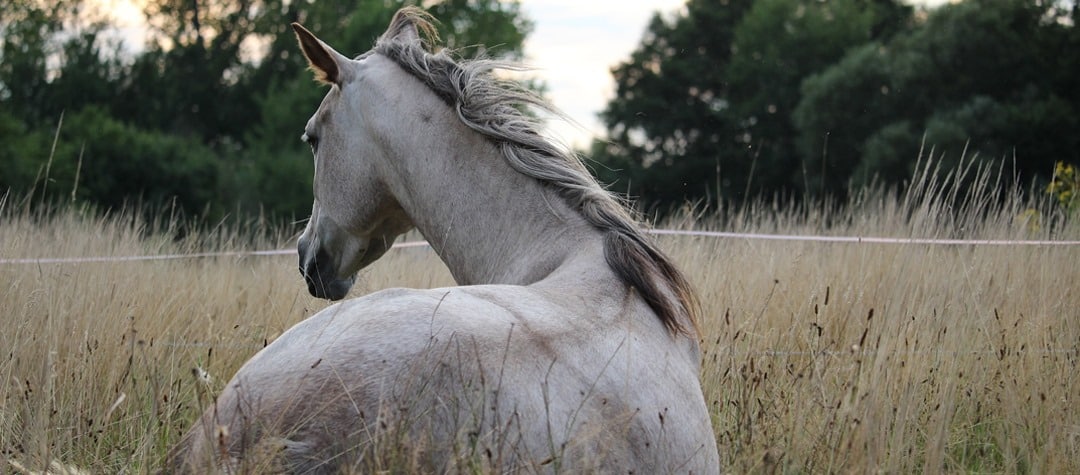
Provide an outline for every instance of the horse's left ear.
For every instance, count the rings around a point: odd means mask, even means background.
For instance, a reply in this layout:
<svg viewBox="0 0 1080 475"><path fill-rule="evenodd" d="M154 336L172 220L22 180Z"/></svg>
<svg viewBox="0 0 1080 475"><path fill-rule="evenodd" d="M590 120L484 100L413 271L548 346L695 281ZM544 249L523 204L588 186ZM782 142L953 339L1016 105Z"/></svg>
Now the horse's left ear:
<svg viewBox="0 0 1080 475"><path fill-rule="evenodd" d="M341 64L348 59L320 40L298 23L293 22L291 25L296 35L304 55L308 62L310 67L315 73L317 81L324 83L341 85L343 81Z"/></svg>
<svg viewBox="0 0 1080 475"><path fill-rule="evenodd" d="M407 43L416 43L420 42L420 36L416 25L411 21L403 21L398 24L397 30L388 35L399 41Z"/></svg>
<svg viewBox="0 0 1080 475"><path fill-rule="evenodd" d="M396 12L386 32L381 36L380 41L389 40L405 43L414 43L428 46L438 42L438 32L434 25L436 21L429 13L415 6L407 6ZM430 43L425 42L425 37Z"/></svg>

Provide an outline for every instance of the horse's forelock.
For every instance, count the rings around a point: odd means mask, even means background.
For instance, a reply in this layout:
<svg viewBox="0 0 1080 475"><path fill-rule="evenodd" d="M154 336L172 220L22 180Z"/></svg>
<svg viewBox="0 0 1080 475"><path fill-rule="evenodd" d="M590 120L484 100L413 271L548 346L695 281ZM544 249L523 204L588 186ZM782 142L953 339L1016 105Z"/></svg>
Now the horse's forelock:
<svg viewBox="0 0 1080 475"><path fill-rule="evenodd" d="M399 11L387 32L377 43L373 51L389 58L424 84L456 111L464 124L498 144L509 164L518 172L544 182L559 192L589 223L605 232L605 259L622 280L636 289L669 330L696 338L698 305L691 286L681 272L643 233L624 205L596 182L579 158L541 135L539 120L522 112L520 107L531 105L557 115L563 114L534 93L507 81L497 80L490 72L496 69L524 70L520 65L483 59L456 61L445 50L436 54L429 53L423 44L407 38L402 42L395 33L411 26L422 32L433 28L430 15L417 8L411 7Z"/></svg>

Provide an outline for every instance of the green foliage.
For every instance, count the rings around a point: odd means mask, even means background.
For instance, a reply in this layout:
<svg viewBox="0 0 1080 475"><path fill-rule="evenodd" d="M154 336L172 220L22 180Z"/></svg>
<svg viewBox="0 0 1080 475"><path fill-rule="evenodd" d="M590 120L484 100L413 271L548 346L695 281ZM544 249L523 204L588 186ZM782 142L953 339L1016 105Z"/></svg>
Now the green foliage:
<svg viewBox="0 0 1080 475"><path fill-rule="evenodd" d="M11 187L17 195L32 195L44 202L68 199L93 202L105 208L118 209L135 200L147 205L175 204L182 209L197 211L212 202L217 190L218 163L212 151L197 142L162 133L142 130L112 118L102 109L91 106L65 116L57 134L55 151L51 147L55 135L46 130L27 131L16 121L0 119L0 137L15 139L17 146L5 150L3 180L18 184Z"/></svg>
<svg viewBox="0 0 1080 475"><path fill-rule="evenodd" d="M734 153L733 135L737 127L730 113L730 88L725 76L730 63L730 51L737 23L753 2L746 0L716 2L692 0L686 4L686 14L672 18L654 15L640 44L629 60L611 70L616 82L616 93L601 115L608 128L609 141L595 144L591 156L606 166L598 168L601 180L611 182L620 177L629 178L614 186L659 203L676 203L687 197L707 196L715 190L714 182L744 175L721 170L719 160Z"/></svg>
<svg viewBox="0 0 1080 475"><path fill-rule="evenodd" d="M230 202L234 202L247 212L264 211L271 215L294 219L302 218L309 213L312 202L312 187L313 165L310 149L298 138L302 135L304 124L319 102L324 90L314 84L308 72L304 71L294 79L281 84L271 85L266 95L257 99L257 109L263 120L250 129L244 141L249 144L238 159L239 165L225 178L232 181L227 189L236 190L236 195L228 197Z"/></svg>
<svg viewBox="0 0 1080 475"><path fill-rule="evenodd" d="M1080 70L1080 10L1076 3L1027 0L968 0L919 14L899 0L689 0L681 14L654 16L641 42L628 60L613 69L617 94L601 114L609 129L608 140L592 145L600 178L660 209L676 207L689 198L710 205L762 195L845 195L851 185L904 183L920 155L933 152L946 169L963 158L989 162L1009 161L1019 180L1048 183L1055 163L1080 161L1080 88L1075 87L1075 71ZM307 116L325 91L311 81L288 24L299 20L347 55L368 50L403 0L359 0L351 3L272 0L151 0L145 7L153 32L143 52L133 57L107 35L109 23L86 16L89 0L11 0L0 11L0 190L76 192L76 198L109 207L128 199L175 200L192 213L229 209L293 219L305 217L310 205L310 154L297 138ZM424 5L439 19L442 42L469 55L521 58L523 39L532 28L517 2L489 0L448 0ZM74 175L81 150L88 167L77 188ZM66 116L53 153L53 141L61 115ZM116 184L130 178L141 182L127 188Z"/></svg>
<svg viewBox="0 0 1080 475"><path fill-rule="evenodd" d="M42 130L30 130L25 123L6 111L0 109L0 145L0 180L0 185L5 188L20 185L15 191L25 193L31 187L35 185L47 162L49 149L52 137ZM0 187L0 195L4 195L4 189Z"/></svg>
<svg viewBox="0 0 1080 475"><path fill-rule="evenodd" d="M238 209L243 213L267 212L279 218L296 219L307 215L311 201L311 154L298 138L308 115L315 110L325 91L312 81L288 24L298 20L346 54L367 51L398 8L412 2L364 0L353 2L301 2L282 0L150 0L144 8L152 31L144 51L131 57L118 43L106 41L107 22L87 22L90 0L13 0L0 9L0 165L0 193L48 193L46 200L71 197L108 209L136 199L145 203L174 203L190 214L216 220L224 210ZM524 38L532 28L517 3L488 0L448 0L426 5L443 22L439 31L445 43L455 47L489 45L487 50L467 49L466 53L520 59ZM63 120L53 153L53 140L61 116Z"/></svg>
<svg viewBox="0 0 1080 475"><path fill-rule="evenodd" d="M1080 139L1072 131L1080 125L1075 116L1078 104L1074 86L1064 86L1057 62L1075 61L1076 49L1060 50L1060 46L1077 40L1075 28L1058 20L1064 13L1051 6L1023 0L996 1L971 0L932 11L925 23L886 42L870 43L846 55L840 62L802 82L802 98L794 113L802 155L826 163L820 181L827 192L843 194L851 181L858 185L877 175L892 183L907 179L920 147L942 158L945 170L965 156L985 161L1015 160L1015 169L1023 181L1046 175L1057 158L1077 156Z"/></svg>
<svg viewBox="0 0 1080 475"><path fill-rule="evenodd" d="M1080 171L1074 165L1063 162L1058 162L1055 167L1053 178L1046 191L1053 196L1060 207L1070 216L1080 211Z"/></svg>
<svg viewBox="0 0 1080 475"><path fill-rule="evenodd" d="M897 177L910 176L915 170L911 157L918 155L919 134L915 131L910 121L898 121L890 124L877 131L866 140L863 158L855 167L850 177L851 187L863 187L868 186L887 177ZM818 190L825 189L825 183L820 181L814 184ZM821 174L818 178L824 180L825 176Z"/></svg>
<svg viewBox="0 0 1080 475"><path fill-rule="evenodd" d="M30 1L18 0L5 5L0 11L0 71L0 100L5 105L4 109L20 116L33 115L34 119L41 118L30 105L40 103L45 91L47 69L46 62L47 56L55 51L53 37L62 28L55 9L37 8Z"/></svg>
<svg viewBox="0 0 1080 475"><path fill-rule="evenodd" d="M806 76L822 70L838 60L848 49L871 40L877 20L876 11L861 0L839 0L831 2L811 2L787 0L766 0L756 2L737 27L731 68L727 77L732 85L732 110L741 126L737 141L744 145L744 161L756 160L763 165L746 179L759 181L758 191L782 188L793 189L801 187L804 176L802 170L811 166L800 161L796 151L791 113L800 100L799 85Z"/></svg>
<svg viewBox="0 0 1080 475"><path fill-rule="evenodd" d="M629 191L661 206L676 205L684 199L704 200L708 203L734 199L739 200L762 193L803 189L806 164L800 161L791 114L801 98L799 87L804 77L827 68L854 46L897 32L910 16L910 9L892 1L841 0L830 2L787 0L736 1L732 0L690 0L684 14L671 19L655 17L641 43L628 62L614 69L618 92L602 115L608 126L610 143L594 145L594 156L608 167L630 176ZM603 179L617 178L614 173L602 173Z"/></svg>
<svg viewBox="0 0 1080 475"><path fill-rule="evenodd" d="M1048 180L1055 161L1080 156L1079 118L1080 88L1075 87L1075 72L1080 66L1080 7L1074 2L1044 2L1032 0L968 0L917 13L901 2L885 0L758 0L690 0L684 13L668 18L656 17L630 60L614 69L618 92L602 114L609 130L609 142L595 144L592 151L605 181L624 180L613 187L641 196L650 206L673 207L688 199L711 202L777 194L796 197L821 194L843 197L850 188L876 182L892 185L909 181L916 160L932 152L947 172L961 161L1008 162L1019 181Z"/></svg>

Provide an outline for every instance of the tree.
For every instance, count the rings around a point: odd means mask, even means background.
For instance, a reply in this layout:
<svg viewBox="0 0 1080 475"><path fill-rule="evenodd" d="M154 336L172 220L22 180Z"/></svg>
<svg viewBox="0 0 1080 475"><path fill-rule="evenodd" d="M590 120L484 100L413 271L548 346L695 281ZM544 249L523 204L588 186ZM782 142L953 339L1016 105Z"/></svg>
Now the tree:
<svg viewBox="0 0 1080 475"><path fill-rule="evenodd" d="M56 120L47 106L49 77L56 71L50 69L50 62L58 58L61 52L63 42L61 35L65 28L65 23L73 15L71 2L61 1L49 4L31 0L11 0L0 11L0 102L8 111L33 122L43 119Z"/></svg>
<svg viewBox="0 0 1080 475"><path fill-rule="evenodd" d="M47 189L45 180L54 181L62 174L64 157L54 156L52 146L56 129L64 112L78 110L92 104L116 100L115 83L123 73L116 49L117 45L102 39L105 22L86 12L84 2L77 0L46 2L31 0L13 0L0 10L0 111L0 188L0 194L13 190L24 194L38 188ZM54 175L51 164L53 158L58 158Z"/></svg>
<svg viewBox="0 0 1080 475"><path fill-rule="evenodd" d="M49 194L76 191L77 198L109 207L118 206L130 197L149 204L174 200L190 214L231 208L238 202L245 211L268 210L280 217L304 216L310 207L310 152L297 140L308 113L315 109L324 91L310 79L288 23L301 20L344 51L367 51L404 1L361 0L352 3L275 0L151 0L147 6L148 19L154 30L143 53L133 58L123 58L117 44L103 40L107 22L84 22L87 0L12 0L0 10L0 176L0 194L10 190L26 194L41 184L43 169L49 167ZM520 57L524 38L531 28L518 3L489 0L448 0L429 4L431 11L445 20L439 31L449 45L496 45L482 53L496 57ZM58 137L56 151L51 149L54 136ZM60 115L65 119L56 136Z"/></svg>
<svg viewBox="0 0 1080 475"><path fill-rule="evenodd" d="M830 65L858 44L902 30L910 17L910 8L890 0L839 0L828 2L805 0L690 0L684 13L669 21L657 15L631 59L613 70L618 92L602 114L609 131L608 142L594 146L593 155L603 164L601 176L609 181L613 174L603 168L617 170L629 179L629 192L642 196L647 203L670 207L688 199L714 203L724 200L742 200L759 194L801 190L805 181L790 113L799 102L801 79Z"/></svg>
<svg viewBox="0 0 1080 475"><path fill-rule="evenodd" d="M1075 161L1080 154L1080 140L1073 131L1078 128L1075 71L1060 66L1078 63L1077 35L1075 25L1076 5L1066 8L1056 3L1025 0L971 0L932 11L924 24L889 41L868 44L851 52L837 64L805 80L802 99L794 114L803 155L824 157L827 168L814 170L828 192L843 193L849 183L859 185L877 179L896 183L909 177L921 146L932 149L947 170L964 155L988 162L1015 161L1015 170L1025 179L1049 176L1056 160Z"/></svg>
<svg viewBox="0 0 1080 475"><path fill-rule="evenodd" d="M731 84L732 112L740 129L737 137L742 154L731 158L751 165L749 170L735 168L744 173L747 190L753 195L784 190L808 191L808 172L816 163L812 155L800 156L796 143L792 112L801 99L800 86L803 79L832 65L851 49L902 29L910 17L910 8L891 1L835 0L828 2L810 2L794 0L759 0L737 26L731 66L727 75ZM754 179L759 185L751 189Z"/></svg>
<svg viewBox="0 0 1080 475"><path fill-rule="evenodd" d="M601 180L611 182L616 178L624 179L617 187L625 187L630 194L645 197L652 203L676 203L687 197L707 197L719 188L727 189L731 186L718 186L721 159L737 152L734 137L737 127L729 112L731 106L729 88L726 76L735 29L739 21L752 4L750 0L713 1L691 0L686 5L686 13L667 20L658 13L654 15L640 44L628 61L611 70L616 82L616 95L600 115L608 128L608 140L593 146L592 156L603 165L598 169Z"/></svg>
<svg viewBox="0 0 1080 475"><path fill-rule="evenodd" d="M147 3L145 13L151 29L146 51L136 59L123 86L123 94L139 100L117 103L114 112L121 119L139 123L155 129L193 137L213 146L226 145L240 137L252 118L250 112L254 107L248 77L258 55L248 55L245 48L258 43L256 27L263 16L274 15L280 6L280 2L256 0L152 0Z"/></svg>

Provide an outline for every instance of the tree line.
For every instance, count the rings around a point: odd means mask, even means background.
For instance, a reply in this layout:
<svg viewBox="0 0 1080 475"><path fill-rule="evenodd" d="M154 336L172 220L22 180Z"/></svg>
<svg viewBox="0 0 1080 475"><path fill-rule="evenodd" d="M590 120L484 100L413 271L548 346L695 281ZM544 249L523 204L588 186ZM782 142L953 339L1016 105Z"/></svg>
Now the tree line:
<svg viewBox="0 0 1080 475"><path fill-rule="evenodd" d="M968 0L927 11L897 0L689 0L680 12L655 14L633 55L612 70L617 92L601 114L608 134L585 152L601 180L659 210L691 200L711 206L765 196L789 199L845 195L850 188L875 183L903 185L919 158L931 154L945 170L964 159L1007 166L1010 176L1025 183L1051 181L1056 162L1080 163L1080 87L1080 43L1078 2L1067 0ZM344 52L365 52L404 1L309 2L280 0L148 0L144 12L150 33L137 53L120 43L112 20L89 0L8 0L0 12L0 192L44 204L66 199L110 209L133 203L174 206L210 218L258 213L289 219L306 217L310 204L311 159L298 137L306 116L315 108L325 90L312 82L287 25L298 20ZM439 20L443 41L463 54L518 59L532 25L517 2L490 0L446 0L424 4Z"/></svg>
<svg viewBox="0 0 1080 475"><path fill-rule="evenodd" d="M631 58L613 69L618 91L602 114L610 135L590 150L600 176L652 206L669 207L690 199L709 206L755 198L840 197L869 184L902 186L912 175L917 162L931 156L944 171L964 162L1003 168L1008 179L1044 187L1052 179L1056 162L1080 162L1080 87L1080 35L1076 27L1080 14L1076 1L1026 0L965 0L928 11L892 0L689 0L683 13L672 17L657 14Z"/></svg>
<svg viewBox="0 0 1080 475"><path fill-rule="evenodd" d="M311 211L311 153L299 139L308 116L317 106L326 89L312 81L289 25L300 21L347 55L367 51L405 1L361 0L350 2L318 2L275 0L149 0L144 4L148 36L138 53L120 43L113 18L92 9L101 3L88 0L7 0L0 11L0 193L39 203L73 200L106 209L137 205L151 208L174 207L191 215L216 220L228 215L250 216L259 213L283 219L304 218ZM524 38L532 27L517 4L490 0L444 0L427 7L439 19L442 42L467 54L520 60ZM494 45L484 50L471 45Z"/></svg>

